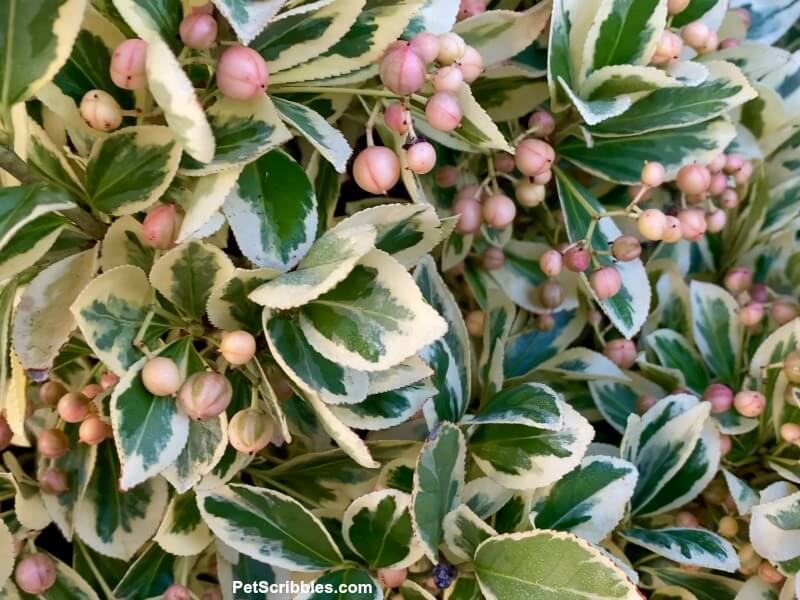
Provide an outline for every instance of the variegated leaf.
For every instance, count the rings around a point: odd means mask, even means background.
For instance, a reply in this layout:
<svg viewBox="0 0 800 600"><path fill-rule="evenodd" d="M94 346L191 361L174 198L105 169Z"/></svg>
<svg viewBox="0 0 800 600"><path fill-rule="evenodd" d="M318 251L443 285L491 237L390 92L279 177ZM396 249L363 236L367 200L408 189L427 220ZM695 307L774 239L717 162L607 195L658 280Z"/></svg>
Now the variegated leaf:
<svg viewBox="0 0 800 600"><path fill-rule="evenodd" d="M106 272L123 265L129 265L138 267L147 273L152 266L155 254L154 250L146 241L141 223L131 216L125 216L115 220L107 230L101 246L101 255L100 259L102 270Z"/></svg>
<svg viewBox="0 0 800 600"><path fill-rule="evenodd" d="M479 517L466 504L461 504L445 516L443 523L443 537L448 549L461 561L472 561L478 546L485 540L496 535L496 531Z"/></svg>
<svg viewBox="0 0 800 600"><path fill-rule="evenodd" d="M531 383L526 383L517 386L507 387L492 397L473 415L466 415L463 422L470 424L514 424L554 431L559 431L564 425L564 418L562 413L559 396L555 391L543 384Z"/></svg>
<svg viewBox="0 0 800 600"><path fill-rule="evenodd" d="M496 122L500 122L517 119L529 113L531 105L538 105L549 98L549 90L546 83L530 77L525 73L514 67L497 66L487 69L479 79L470 84L472 92L476 100Z"/></svg>
<svg viewBox="0 0 800 600"><path fill-rule="evenodd" d="M242 44L249 45L267 25L287 0L214 0L214 3L220 12L231 25Z"/></svg>
<svg viewBox="0 0 800 600"><path fill-rule="evenodd" d="M29 137L26 160L30 169L42 178L56 187L67 191L74 197L83 198L85 194L84 185L80 180L62 152L50 138L43 128L34 120L29 117L27 125ZM50 202L54 201L51 197Z"/></svg>
<svg viewBox="0 0 800 600"><path fill-rule="evenodd" d="M482 398L487 399L495 395L502 388L504 377L503 368L505 347L516 313L515 307L505 294L498 290L493 289L488 292L485 312L483 334L483 345L478 364L478 374L482 387Z"/></svg>
<svg viewBox="0 0 800 600"><path fill-rule="evenodd" d="M207 306L208 317L212 324L220 329L227 330L245 329L254 334L262 332L261 321L263 308L248 298L249 294L260 286L270 281L281 273L271 269L246 269L236 268L229 279L212 290Z"/></svg>
<svg viewBox="0 0 800 600"><path fill-rule="evenodd" d="M200 515L193 491L174 496L170 501L163 519L154 539L166 552L178 556L191 556L200 554L213 540L213 536Z"/></svg>
<svg viewBox="0 0 800 600"><path fill-rule="evenodd" d="M0 233L0 249L5 249L20 232L28 225L43 217L55 212L69 209L75 206L67 193L50 185L37 183L30 185L0 188Z"/></svg>
<svg viewBox="0 0 800 600"><path fill-rule="evenodd" d="M626 94L639 94L665 88L681 87L681 82L667 74L664 70L650 66L628 65L611 65L592 72L580 88L581 96L591 101L614 98Z"/></svg>
<svg viewBox="0 0 800 600"><path fill-rule="evenodd" d="M191 490L205 475L210 473L222 458L228 446L228 422L225 412L215 418L201 421L193 420L189 421L188 436L186 442L177 458L169 464L162 474L173 486L178 493L185 493Z"/></svg>
<svg viewBox="0 0 800 600"><path fill-rule="evenodd" d="M779 497L764 499L762 491L762 501L751 508L750 540L758 554L771 561L785 561L796 558L800 553L798 542L800 538L800 492L790 493L786 495L775 494Z"/></svg>
<svg viewBox="0 0 800 600"><path fill-rule="evenodd" d="M724 289L712 284L694 281L690 285L692 319L694 340L709 370L724 383L737 389L736 370L740 361L743 326L737 315L738 305L734 298Z"/></svg>
<svg viewBox="0 0 800 600"><path fill-rule="evenodd" d="M740 566L738 557L734 548L731 543L715 533L699 528L679 528L649 529L638 527L621 530L620 535L628 541L681 564L699 567L703 567L730 572L735 572Z"/></svg>
<svg viewBox="0 0 800 600"><path fill-rule="evenodd" d="M345 424L355 429L366 430L384 430L401 424L409 420L422 409L424 403L434 396L436 388L426 379L399 388L374 394L370 393L363 401L355 404L342 404L331 407L332 412Z"/></svg>

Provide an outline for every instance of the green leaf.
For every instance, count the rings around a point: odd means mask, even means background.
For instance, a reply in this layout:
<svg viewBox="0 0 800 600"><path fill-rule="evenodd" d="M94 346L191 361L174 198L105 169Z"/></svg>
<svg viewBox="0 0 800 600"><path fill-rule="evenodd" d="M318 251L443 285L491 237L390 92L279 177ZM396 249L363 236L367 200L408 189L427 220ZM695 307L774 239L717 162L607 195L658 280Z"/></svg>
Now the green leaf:
<svg viewBox="0 0 800 600"><path fill-rule="evenodd" d="M370 493L355 499L344 512L342 523L343 536L348 546L374 569L389 568L403 568L417 561L423 554L415 538L409 511L410 495L394 490L383 490Z"/></svg>
<svg viewBox="0 0 800 600"><path fill-rule="evenodd" d="M698 20L709 11L717 4L718 0L690 0L688 7L673 17L672 22L672 27L682 27L694 21Z"/></svg>
<svg viewBox="0 0 800 600"><path fill-rule="evenodd" d="M635 486L638 474L634 465L622 459L606 456L594 456L583 459L579 467L568 473L552 487L546 497L536 505L530 521L536 528L571 532L592 543L599 543L617 526L624 516Z"/></svg>
<svg viewBox="0 0 800 600"><path fill-rule="evenodd" d="M726 119L722 118L690 126L650 132L622 138L595 138L589 147L583 138L570 137L558 145L557 153L569 161L597 176L614 182L633 185L639 182L643 163L648 160L661 162L665 167L668 180L673 179L681 167L694 162L704 164L722 152L735 137L735 129Z"/></svg>
<svg viewBox="0 0 800 600"><path fill-rule="evenodd" d="M564 426L563 416L560 409L558 394L550 388L542 384L528 383L516 386L505 388L487 401L474 415L468 415L463 422L471 424L514 424L556 431L560 430Z"/></svg>
<svg viewBox="0 0 800 600"><path fill-rule="evenodd" d="M326 591L303 593L297 596L297 600L382 600L383 596L380 585L366 570L349 567L331 571L314 580L313 585L324 586L320 589L328 590L328 586L335 591L331 592ZM363 586L369 586L372 591L368 592L361 591L357 592L353 591L344 592L336 591L342 589L349 589L353 590L362 588L346 587L341 586Z"/></svg>
<svg viewBox="0 0 800 600"><path fill-rule="evenodd" d="M129 567L114 589L114 597L123 600L136 600L142 598L149 598L161 596L175 579L176 557L163 551L157 544L150 544ZM195 507L194 512L198 512Z"/></svg>
<svg viewBox="0 0 800 600"><path fill-rule="evenodd" d="M148 360L145 356L129 368L115 387L110 400L110 411L115 441L122 469L122 476L119 483L122 490L127 490L163 471L179 457L189 437L189 419L179 408L174 396L156 396L145 389L140 372ZM203 366L202 360L193 348L192 338L184 337L165 347L157 354L172 359L179 366L182 380L192 373L202 370Z"/></svg>
<svg viewBox="0 0 800 600"><path fill-rule="evenodd" d="M765 558L773 562L790 560L796 558L800 553L798 549L798 540L800 540L800 492L792 493L781 497L765 499L762 491L762 501L751 509L750 539L756 551Z"/></svg>
<svg viewBox="0 0 800 600"><path fill-rule="evenodd" d="M280 9L286 0L257 0L253 1L241 0L214 0L214 4L230 24L243 44L248 45L267 25Z"/></svg>
<svg viewBox="0 0 800 600"><path fill-rule="evenodd" d="M555 482L578 465L594 435L594 431L588 421L562 399L559 403L564 419L564 427L557 431L548 430L520 425L480 425L469 440L469 449L476 462L483 472L496 482L511 489L530 489L547 486Z"/></svg>
<svg viewBox="0 0 800 600"><path fill-rule="evenodd" d="M353 151L346 139L340 131L329 124L325 118L315 111L301 104L283 98L272 97L279 114L283 120L299 132L311 145L315 147L326 160L333 164L337 172L344 173Z"/></svg>
<svg viewBox="0 0 800 600"><path fill-rule="evenodd" d="M76 532L82 541L94 550L104 555L128 561L147 540L151 539L156 531L168 501L167 483L162 478L154 478L123 493L119 488L120 468L112 440L107 440L98 447L96 465L85 494L76 507L74 518Z"/></svg>
<svg viewBox="0 0 800 600"><path fill-rule="evenodd" d="M690 285L692 319L694 340L709 370L724 383L735 389L738 389L737 367L740 363L742 349L743 327L738 317L738 305L734 298L724 289L716 285L694 281Z"/></svg>
<svg viewBox="0 0 800 600"><path fill-rule="evenodd" d="M176 53L180 52L182 46L179 41L179 27L182 11L180 0L150 0L146 2L140 2L132 0L112 0L115 7L131 28L142 38L155 37L170 45L171 50Z"/></svg>
<svg viewBox="0 0 800 600"><path fill-rule="evenodd" d="M287 154L279 150L273 150L244 168L232 193L226 198L223 210L230 224L239 247L247 258L258 267L287 271L296 265L308 251L314 241L318 218L316 197L312 185L303 168Z"/></svg>
<svg viewBox="0 0 800 600"><path fill-rule="evenodd" d="M154 265L150 273L152 286L177 307L187 318L197 321L202 320L212 290L230 279L235 269L229 257L217 247L200 241L191 241L180 245L162 256Z"/></svg>
<svg viewBox="0 0 800 600"><path fill-rule="evenodd" d="M186 493L175 495L171 500L154 539L157 544L171 555L184 556L192 556L200 554L213 540L213 536L199 513L194 492L190 491Z"/></svg>
<svg viewBox="0 0 800 600"><path fill-rule="evenodd" d="M645 548L659 555L682 564L731 572L735 572L740 566L737 554L731 543L715 533L699 528L679 528L649 529L635 527L622 530L619 535L632 543Z"/></svg>
<svg viewBox="0 0 800 600"><path fill-rule="evenodd" d="M590 392L598 409L608 423L619 433L624 433L629 415L637 413L636 400L645 395L663 396L664 392L660 387L646 378L633 372L629 372L630 381L625 382L597 379L588 382Z"/></svg>
<svg viewBox="0 0 800 600"><path fill-rule="evenodd" d="M264 563L297 571L313 571L325 569L338 565L342 560L340 552L318 518L304 508L297 501L272 490L243 485L227 485L199 494L198 504L204 519L214 534L222 541L238 551Z"/></svg>
<svg viewBox="0 0 800 600"><path fill-rule="evenodd" d="M142 352L132 344L144 325L149 311L156 298L145 274L137 266L125 265L113 269L93 279L83 290L73 303L70 309L86 341L100 360L113 372L120 376L125 375L130 367L142 358ZM169 328L159 316L150 321L142 341L150 344Z"/></svg>
<svg viewBox="0 0 800 600"><path fill-rule="evenodd" d="M483 596L476 578L469 575L459 575L450 588L445 593L446 600L483 600Z"/></svg>
<svg viewBox="0 0 800 600"><path fill-rule="evenodd" d="M656 354L659 361L663 366L679 370L683 373L686 383L690 390L699 396L703 394L710 381L705 369L703 361L691 342L679 333L668 329L660 329L647 336L647 344Z"/></svg>
<svg viewBox="0 0 800 600"><path fill-rule="evenodd" d="M641 598L636 588L622 571L607 557L588 543L570 534L547 530L497 536L487 540L478 547L475 557L475 570L483 595L490 599L519 600L549 596L555 598L591 598L595 600L637 600Z"/></svg>
<svg viewBox="0 0 800 600"><path fill-rule="evenodd" d="M62 345L66 342L76 326L76 322L71 313L69 308L83 288L87 285L97 269L97 247L60 260L37 274L24 291L18 305L13 324L12 335L14 349L22 364L27 369L49 369Z"/></svg>
<svg viewBox="0 0 800 600"><path fill-rule="evenodd" d="M422 543L426 555L434 562L438 562L438 548L443 540L443 518L461 503L464 481L465 457L466 450L464 438L460 430L452 424L444 423L434 433L420 452L414 474L411 513L414 530Z"/></svg>
<svg viewBox="0 0 800 600"><path fill-rule="evenodd" d="M496 531L488 525L465 504L461 504L455 509L447 514L444 519L443 526L444 541L452 554L462 561L472 561L477 547L485 540L498 534Z"/></svg>
<svg viewBox="0 0 800 600"><path fill-rule="evenodd" d="M93 148L87 167L87 193L94 208L99 211L114 215L134 214L148 208L160 198L169 186L177 171L181 150L167 127L146 125L121 129L107 136Z"/></svg>
<svg viewBox="0 0 800 600"><path fill-rule="evenodd" d="M6 33L0 40L0 106L9 107L32 96L55 76L67 60L80 27L88 0L10 0L0 5L0 29Z"/></svg>
<svg viewBox="0 0 800 600"><path fill-rule="evenodd" d="M630 135L671 128L684 127L703 122L728 112L756 97L757 93L737 66L725 61L710 61L703 64L709 69L708 79L700 85L681 87L661 87L635 103L625 113L607 120L597 125L591 130L594 135Z"/></svg>
<svg viewBox="0 0 800 600"><path fill-rule="evenodd" d="M626 262L618 262L609 256L598 256L597 261L604 266L613 265L621 275L622 287L617 294L608 299L600 300L592 293L601 308L624 337L629 339L638 332L644 323L649 313L651 290L643 264L640 259ZM560 203L565 216L569 241L576 242L583 240L588 233L594 215L603 213L603 207L592 193L562 171L556 171ZM593 229L591 244L595 250L606 251L611 243L623 234L610 217L602 217ZM591 290L585 274L581 274L584 283Z"/></svg>

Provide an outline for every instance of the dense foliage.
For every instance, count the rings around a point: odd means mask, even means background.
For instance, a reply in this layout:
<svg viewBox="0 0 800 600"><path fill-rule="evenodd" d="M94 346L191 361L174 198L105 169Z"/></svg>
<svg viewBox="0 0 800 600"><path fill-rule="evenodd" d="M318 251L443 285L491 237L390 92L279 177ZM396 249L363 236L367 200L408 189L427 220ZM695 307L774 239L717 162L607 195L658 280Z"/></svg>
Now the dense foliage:
<svg viewBox="0 0 800 600"><path fill-rule="evenodd" d="M799 0L1 0L0 5L0 498L0 599L281 598L260 583L328 584L296 596L309 599L786 600L800 596L800 87Z"/></svg>

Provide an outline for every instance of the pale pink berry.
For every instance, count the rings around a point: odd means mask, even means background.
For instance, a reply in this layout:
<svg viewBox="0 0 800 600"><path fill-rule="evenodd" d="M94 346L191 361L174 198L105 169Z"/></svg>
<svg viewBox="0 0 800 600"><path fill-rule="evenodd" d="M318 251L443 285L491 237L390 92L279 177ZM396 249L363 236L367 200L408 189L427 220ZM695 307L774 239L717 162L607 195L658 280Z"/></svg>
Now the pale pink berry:
<svg viewBox="0 0 800 600"><path fill-rule="evenodd" d="M459 177L459 171L457 167L450 165L444 166L437 169L435 173L435 180L437 185L442 188L451 188L457 185Z"/></svg>
<svg viewBox="0 0 800 600"><path fill-rule="evenodd" d="M682 229L680 221L677 217L669 215L665 217L665 227L662 241L666 243L675 243L682 239Z"/></svg>
<svg viewBox="0 0 800 600"><path fill-rule="evenodd" d="M544 313L536 315L534 323L534 328L538 331L546 332L551 331L555 328L556 324L554 317L548 313Z"/></svg>
<svg viewBox="0 0 800 600"><path fill-rule="evenodd" d="M747 327L754 327L760 323L764 316L765 312L764 305L760 302L751 301L739 309L739 318L743 325Z"/></svg>
<svg viewBox="0 0 800 600"><path fill-rule="evenodd" d="M141 377L142 383L147 391L156 396L170 396L175 394L180 388L182 381L180 371L176 363L171 359L164 357L154 357L146 362L141 372Z"/></svg>
<svg viewBox="0 0 800 600"><path fill-rule="evenodd" d="M118 45L111 57L110 66L110 75L114 84L122 89L135 90L144 89L146 85L146 60L147 44L144 40L136 38L126 40Z"/></svg>
<svg viewBox="0 0 800 600"><path fill-rule="evenodd" d="M528 138L521 141L517 147L515 157L517 167L522 173L531 177L535 176L549 170L555 159L555 153L551 145L541 139Z"/></svg>
<svg viewBox="0 0 800 600"><path fill-rule="evenodd" d="M436 151L433 145L426 141L417 141L409 146L406 150L406 157L408 168L415 173L420 174L426 174L434 169L436 162Z"/></svg>
<svg viewBox="0 0 800 600"><path fill-rule="evenodd" d="M736 394L734 400L734 405L737 411L745 417L754 418L760 416L764 411L766 407L766 399L764 395L756 391L744 390Z"/></svg>
<svg viewBox="0 0 800 600"><path fill-rule="evenodd" d="M752 21L752 14L749 9L743 8L736 8L731 11L739 15L742 20L747 28L751 27Z"/></svg>
<svg viewBox="0 0 800 600"><path fill-rule="evenodd" d="M516 206L511 198L503 194L495 194L486 199L483 206L483 215L488 225L494 228L503 228L512 224L516 215Z"/></svg>
<svg viewBox="0 0 800 600"><path fill-rule="evenodd" d="M658 241L662 239L666 230L667 224L665 213L657 209L647 209L639 215L637 222L639 232L645 239L653 241Z"/></svg>
<svg viewBox="0 0 800 600"><path fill-rule="evenodd" d="M752 176L753 172L753 167L752 162L746 161L735 175L734 178L737 184L742 185L748 183Z"/></svg>
<svg viewBox="0 0 800 600"><path fill-rule="evenodd" d="M411 119L410 112L400 103L394 103L387 107L384 112L384 121L387 127L399 134L404 135L408 132Z"/></svg>
<svg viewBox="0 0 800 600"><path fill-rule="evenodd" d="M437 57L438 62L443 65L449 65L458 61L463 57L466 50L466 44L461 36L453 32L447 32L439 36L440 47Z"/></svg>
<svg viewBox="0 0 800 600"><path fill-rule="evenodd" d="M781 426L780 431L781 436L784 441L796 445L800 445L800 424L792 423L786 423Z"/></svg>
<svg viewBox="0 0 800 600"><path fill-rule="evenodd" d="M243 365L250 361L256 353L256 340L252 334L243 330L238 330L224 333L220 343L219 351L228 362L233 365Z"/></svg>
<svg viewBox="0 0 800 600"><path fill-rule="evenodd" d="M100 384L92 383L81 388L80 393L84 396L90 400L92 400L101 394L105 390Z"/></svg>
<svg viewBox="0 0 800 600"><path fill-rule="evenodd" d="M58 429L50 429L42 431L37 440L37 449L41 455L47 458L58 459L68 452L69 448L69 441L65 433Z"/></svg>
<svg viewBox="0 0 800 600"><path fill-rule="evenodd" d="M732 447L732 440L730 436L725 434L720 434L720 450L721 456L725 456L731 451Z"/></svg>
<svg viewBox="0 0 800 600"><path fill-rule="evenodd" d="M711 181L708 190L709 193L716 196L719 196L724 193L727 188L728 182L728 177L722 173L719 172L711 175Z"/></svg>
<svg viewBox="0 0 800 600"><path fill-rule="evenodd" d="M611 248L612 254L618 261L627 262L637 259L641 255L642 249L640 241L635 237L631 235L624 235L617 238L613 243Z"/></svg>
<svg viewBox="0 0 800 600"><path fill-rule="evenodd" d="M718 155L707 164L707 167L712 174L720 173L724 168L727 161L727 157L723 154Z"/></svg>
<svg viewBox="0 0 800 600"><path fill-rule="evenodd" d="M781 572L766 560L763 560L759 566L758 571L758 575L761 579L763 581L769 585L775 586L784 582L785 578Z"/></svg>
<svg viewBox="0 0 800 600"><path fill-rule="evenodd" d="M705 44L701 48L697 49L700 54L705 54L716 51L719 46L719 39L718 35L716 31L710 30Z"/></svg>
<svg viewBox="0 0 800 600"><path fill-rule="evenodd" d="M233 99L246 100L256 98L267 90L269 75L267 64L261 55L253 49L243 46L232 46L225 50L219 60L217 68L217 85L222 94Z"/></svg>
<svg viewBox="0 0 800 600"><path fill-rule="evenodd" d="M638 414L643 415L658 402L658 397L651 395L646 395L639 397L636 401L636 410Z"/></svg>
<svg viewBox="0 0 800 600"><path fill-rule="evenodd" d="M631 369L635 363L637 352L636 346L633 341L620 338L609 341L603 348L603 354L616 365L622 369Z"/></svg>
<svg viewBox="0 0 800 600"><path fill-rule="evenodd" d="M466 197L457 200L453 206L453 212L460 217L456 227L456 231L461 234L471 234L477 232L480 228L483 221L481 204L473 198Z"/></svg>
<svg viewBox="0 0 800 600"><path fill-rule="evenodd" d="M356 183L364 190L373 194L385 194L396 185L400 177L400 164L397 156L391 149L381 146L370 146L362 151L356 158L353 167L353 173Z"/></svg>
<svg viewBox="0 0 800 600"><path fill-rule="evenodd" d="M740 47L742 43L738 39L734 38L727 38L720 41L719 48L722 50Z"/></svg>
<svg viewBox="0 0 800 600"><path fill-rule="evenodd" d="M549 277L555 277L559 275L562 269L563 263L563 257L559 251L551 249L545 252L540 258L539 265L543 273Z"/></svg>
<svg viewBox="0 0 800 600"><path fill-rule="evenodd" d="M715 209L707 213L706 218L708 231L712 233L718 233L723 230L727 222L727 215L723 210Z"/></svg>
<svg viewBox="0 0 800 600"><path fill-rule="evenodd" d="M512 155L505 152L497 153L493 158L493 164L496 172L509 173L513 172L515 165L514 157Z"/></svg>
<svg viewBox="0 0 800 600"><path fill-rule="evenodd" d="M696 209L683 209L678 214L678 218L680 222L682 237L688 241L698 241L705 235L707 227L705 215L702 210Z"/></svg>
<svg viewBox="0 0 800 600"><path fill-rule="evenodd" d="M683 49L683 41L678 35L667 29L663 33L655 52L651 58L651 63L655 65L663 65L669 63L670 61L678 59Z"/></svg>
<svg viewBox="0 0 800 600"><path fill-rule="evenodd" d="M458 20L462 20L484 13L486 10L486 0L461 0L457 16Z"/></svg>
<svg viewBox="0 0 800 600"><path fill-rule="evenodd" d="M384 568L378 570L377 573L379 582L385 587L394 589L400 587L407 578L407 569L404 568L400 569L394 569Z"/></svg>
<svg viewBox="0 0 800 600"><path fill-rule="evenodd" d="M467 313L465 320L467 330L470 336L475 337L482 337L485 321L485 313L481 310L474 310Z"/></svg>
<svg viewBox="0 0 800 600"><path fill-rule="evenodd" d="M405 43L388 51L381 60L380 69L380 78L385 87L399 96L407 96L419 91L425 82L426 70L425 62L412 48L410 44Z"/></svg>
<svg viewBox="0 0 800 600"><path fill-rule="evenodd" d="M272 438L274 427L273 422L267 414L257 409L251 408L239 411L231 418L228 430L230 444L238 451L249 454L258 452L266 447Z"/></svg>
<svg viewBox="0 0 800 600"><path fill-rule="evenodd" d="M483 72L484 68L484 62L482 57L478 50L471 46L466 46L463 55L458 61L458 66L462 73L464 81L469 84L478 79Z"/></svg>
<svg viewBox="0 0 800 600"><path fill-rule="evenodd" d="M664 167L661 163L653 161L647 161L644 166L641 173L641 181L643 185L653 188L658 187L663 184L666 178L666 172Z"/></svg>
<svg viewBox="0 0 800 600"><path fill-rule="evenodd" d="M726 274L724 278L724 285L727 290L734 294L739 294L745 291L752 285L753 279L753 272L749 268L742 266L738 266L730 269Z"/></svg>
<svg viewBox="0 0 800 600"><path fill-rule="evenodd" d="M111 428L100 416L91 416L82 422L79 428L79 438L81 442L90 445L97 445L107 438L111 435Z"/></svg>
<svg viewBox="0 0 800 600"><path fill-rule="evenodd" d="M547 309L554 309L558 307L563 303L564 297L564 291L562 286L555 280L546 280L539 285L537 290L540 304Z"/></svg>
<svg viewBox="0 0 800 600"><path fill-rule="evenodd" d="M616 295L620 290L622 286L621 276L618 270L611 266L607 266L596 270L591 273L589 277L589 282L598 299L602 300L610 298Z"/></svg>
<svg viewBox="0 0 800 600"><path fill-rule="evenodd" d="M483 267L488 271L492 271L500 269L505 263L506 258L502 249L494 246L488 246L483 254L482 261Z"/></svg>
<svg viewBox="0 0 800 600"><path fill-rule="evenodd" d="M800 352L796 351L791 351L785 356L782 369L784 374L792 385L800 384Z"/></svg>
<svg viewBox="0 0 800 600"><path fill-rule="evenodd" d="M460 102L456 96L448 92L438 92L429 98L425 108L426 119L431 126L435 129L443 131L451 131L455 129L460 125L463 115L463 111Z"/></svg>
<svg viewBox="0 0 800 600"><path fill-rule="evenodd" d="M743 166L746 161L742 155L736 153L727 155L724 170L728 175L735 175Z"/></svg>
<svg viewBox="0 0 800 600"><path fill-rule="evenodd" d="M770 309L770 314L772 318L778 326L788 323L800 314L800 307L790 298L777 298L772 303Z"/></svg>
<svg viewBox="0 0 800 600"><path fill-rule="evenodd" d="M56 580L56 568L52 559L48 556L42 553L33 553L20 560L15 570L15 580L18 587L26 593L36 595L42 594L51 588L54 584Z"/></svg>
<svg viewBox="0 0 800 600"><path fill-rule="evenodd" d="M142 224L142 228L144 239L150 246L160 249L169 249L174 245L180 230L183 219L183 215L176 204L164 204L158 206L150 211L145 218Z"/></svg>
<svg viewBox="0 0 800 600"><path fill-rule="evenodd" d="M433 77L433 85L435 90L439 92L457 92L464 82L464 78L462 72L458 66L452 65L445 66L437 70Z"/></svg>
<svg viewBox="0 0 800 600"><path fill-rule="evenodd" d="M701 194L708 189L711 182L711 177L710 173L706 167L699 165L693 164L682 167L679 171L677 176L676 183L680 190L687 194Z"/></svg>
<svg viewBox="0 0 800 600"><path fill-rule="evenodd" d="M545 185L551 181L553 175L552 170L547 170L542 173L538 174L533 177L533 182L537 184Z"/></svg>
<svg viewBox="0 0 800 600"><path fill-rule="evenodd" d="M226 377L216 372L201 372L191 375L182 385L178 394L178 403L186 414L194 420L204 420L219 416L227 408L232 398L232 386Z"/></svg>
<svg viewBox="0 0 800 600"><path fill-rule="evenodd" d="M440 48L440 44L439 37L429 32L422 32L413 37L410 41L411 47L422 59L427 64L432 63L438 56Z"/></svg>
<svg viewBox="0 0 800 600"><path fill-rule="evenodd" d="M60 417L67 423L78 423L84 420L88 415L90 410L91 404L90 400L83 394L75 392L69 392L63 396L58 402L57 409Z"/></svg>
<svg viewBox="0 0 800 600"><path fill-rule="evenodd" d="M699 21L695 21L685 26L682 32L683 40L690 46L696 50L703 48L707 42L711 32L707 25Z"/></svg>
<svg viewBox="0 0 800 600"><path fill-rule="evenodd" d="M699 522L697 518L693 513L686 511L682 511L677 513L675 517L675 522L676 526L683 528L699 528Z"/></svg>
<svg viewBox="0 0 800 600"><path fill-rule="evenodd" d="M475 184L469 184L464 186L459 189L456 196L456 200L464 198L468 198L478 200L482 199L482 189L479 185Z"/></svg>
<svg viewBox="0 0 800 600"><path fill-rule="evenodd" d="M52 406L56 405L58 401L67 391L65 387L60 383L58 381L50 380L40 386L38 394L42 403Z"/></svg>
<svg viewBox="0 0 800 600"><path fill-rule="evenodd" d="M164 592L163 600L191 600L191 595L187 587L173 582Z"/></svg>
<svg viewBox="0 0 800 600"><path fill-rule="evenodd" d="M711 412L714 414L724 413L732 408L734 396L733 391L725 384L715 383L708 386L705 390L703 395L703 399L711 404Z"/></svg>
<svg viewBox="0 0 800 600"><path fill-rule="evenodd" d="M187 47L197 50L206 50L212 47L217 39L218 31L217 21L212 16L201 13L187 15L181 22L179 28L180 38Z"/></svg>
<svg viewBox="0 0 800 600"><path fill-rule="evenodd" d="M0 451L5 450L11 443L13 437L13 433L5 417L0 414Z"/></svg>
<svg viewBox="0 0 800 600"><path fill-rule="evenodd" d="M591 254L582 246L575 246L570 248L563 253L564 264L570 271L577 272L582 272L587 270L591 263Z"/></svg>
<svg viewBox="0 0 800 600"><path fill-rule="evenodd" d="M546 189L544 185L526 180L521 180L515 187L515 196L517 200L523 207L532 208L541 204L546 199Z"/></svg>
<svg viewBox="0 0 800 600"><path fill-rule="evenodd" d="M690 4L691 0L668 0L667 6L669 15L675 15L680 13L684 11Z"/></svg>
<svg viewBox="0 0 800 600"><path fill-rule="evenodd" d="M528 122L528 129L536 128L534 135L542 137L549 137L555 131L556 125L555 119L550 112L543 110L536 110L530 116Z"/></svg>
<svg viewBox="0 0 800 600"><path fill-rule="evenodd" d="M95 89L88 92L82 98L80 105L80 113L82 117L87 124L94 129L107 132L112 131L120 127L123 119L122 110L116 99L105 91Z"/></svg>
<svg viewBox="0 0 800 600"><path fill-rule="evenodd" d="M720 196L720 204L725 208L729 209L734 208L738 205L739 201L739 196L735 188L727 188Z"/></svg>
<svg viewBox="0 0 800 600"><path fill-rule="evenodd" d="M69 488L67 477L63 470L56 468L46 468L39 476L40 489L45 493L53 495L60 495L65 493Z"/></svg>
<svg viewBox="0 0 800 600"><path fill-rule="evenodd" d="M732 538L736 536L739 530L739 525L737 520L733 516L726 515L720 519L717 530L720 535L727 538Z"/></svg>
<svg viewBox="0 0 800 600"><path fill-rule="evenodd" d="M105 391L112 388L117 384L119 380L119 376L111 372L107 372L102 375L100 381L101 388Z"/></svg>
<svg viewBox="0 0 800 600"><path fill-rule="evenodd" d="M769 299L769 289L767 285L762 283L756 283L751 286L749 293L751 300L762 303L766 303Z"/></svg>

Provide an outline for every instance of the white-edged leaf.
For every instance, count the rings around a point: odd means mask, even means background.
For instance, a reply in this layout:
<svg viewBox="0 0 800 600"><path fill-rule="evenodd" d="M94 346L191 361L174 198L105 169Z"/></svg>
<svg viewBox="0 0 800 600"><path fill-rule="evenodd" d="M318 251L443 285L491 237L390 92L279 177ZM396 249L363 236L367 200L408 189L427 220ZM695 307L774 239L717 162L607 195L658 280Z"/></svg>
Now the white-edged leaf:
<svg viewBox="0 0 800 600"><path fill-rule="evenodd" d="M516 386L505 388L492 397L473 415L467 415L462 422L470 424L514 424L554 431L558 431L564 426L564 419L559 402L559 395L546 385L534 383L527 383Z"/></svg>
<svg viewBox="0 0 800 600"><path fill-rule="evenodd" d="M692 280L690 287L692 319L694 340L709 370L724 383L737 388L736 371L740 361L743 326L737 314L739 307L734 298L724 289L715 285Z"/></svg>
<svg viewBox="0 0 800 600"><path fill-rule="evenodd" d="M230 24L239 39L243 44L247 45L266 27L268 23L278 12L287 0L214 0L214 4Z"/></svg>
<svg viewBox="0 0 800 600"><path fill-rule="evenodd" d="M764 500L752 507L750 527L750 540L758 554L771 561L784 561L796 558L800 553L800 491L779 498Z"/></svg>
<svg viewBox="0 0 800 600"><path fill-rule="evenodd" d="M177 556L191 556L199 554L213 541L213 536L199 513L194 493L190 492L185 494L173 496L168 506L163 519L154 539L165 551Z"/></svg>
<svg viewBox="0 0 800 600"><path fill-rule="evenodd" d="M462 561L472 561L478 546L485 540L496 535L496 531L479 517L466 504L461 504L445 516L443 523L443 539L449 551Z"/></svg>
<svg viewBox="0 0 800 600"><path fill-rule="evenodd" d="M731 543L715 533L701 528L681 528L677 527L660 529L648 529L640 527L635 527L622 530L619 534L628 541L681 564L699 567L703 567L730 572L735 572L740 566L739 559L735 550Z"/></svg>

